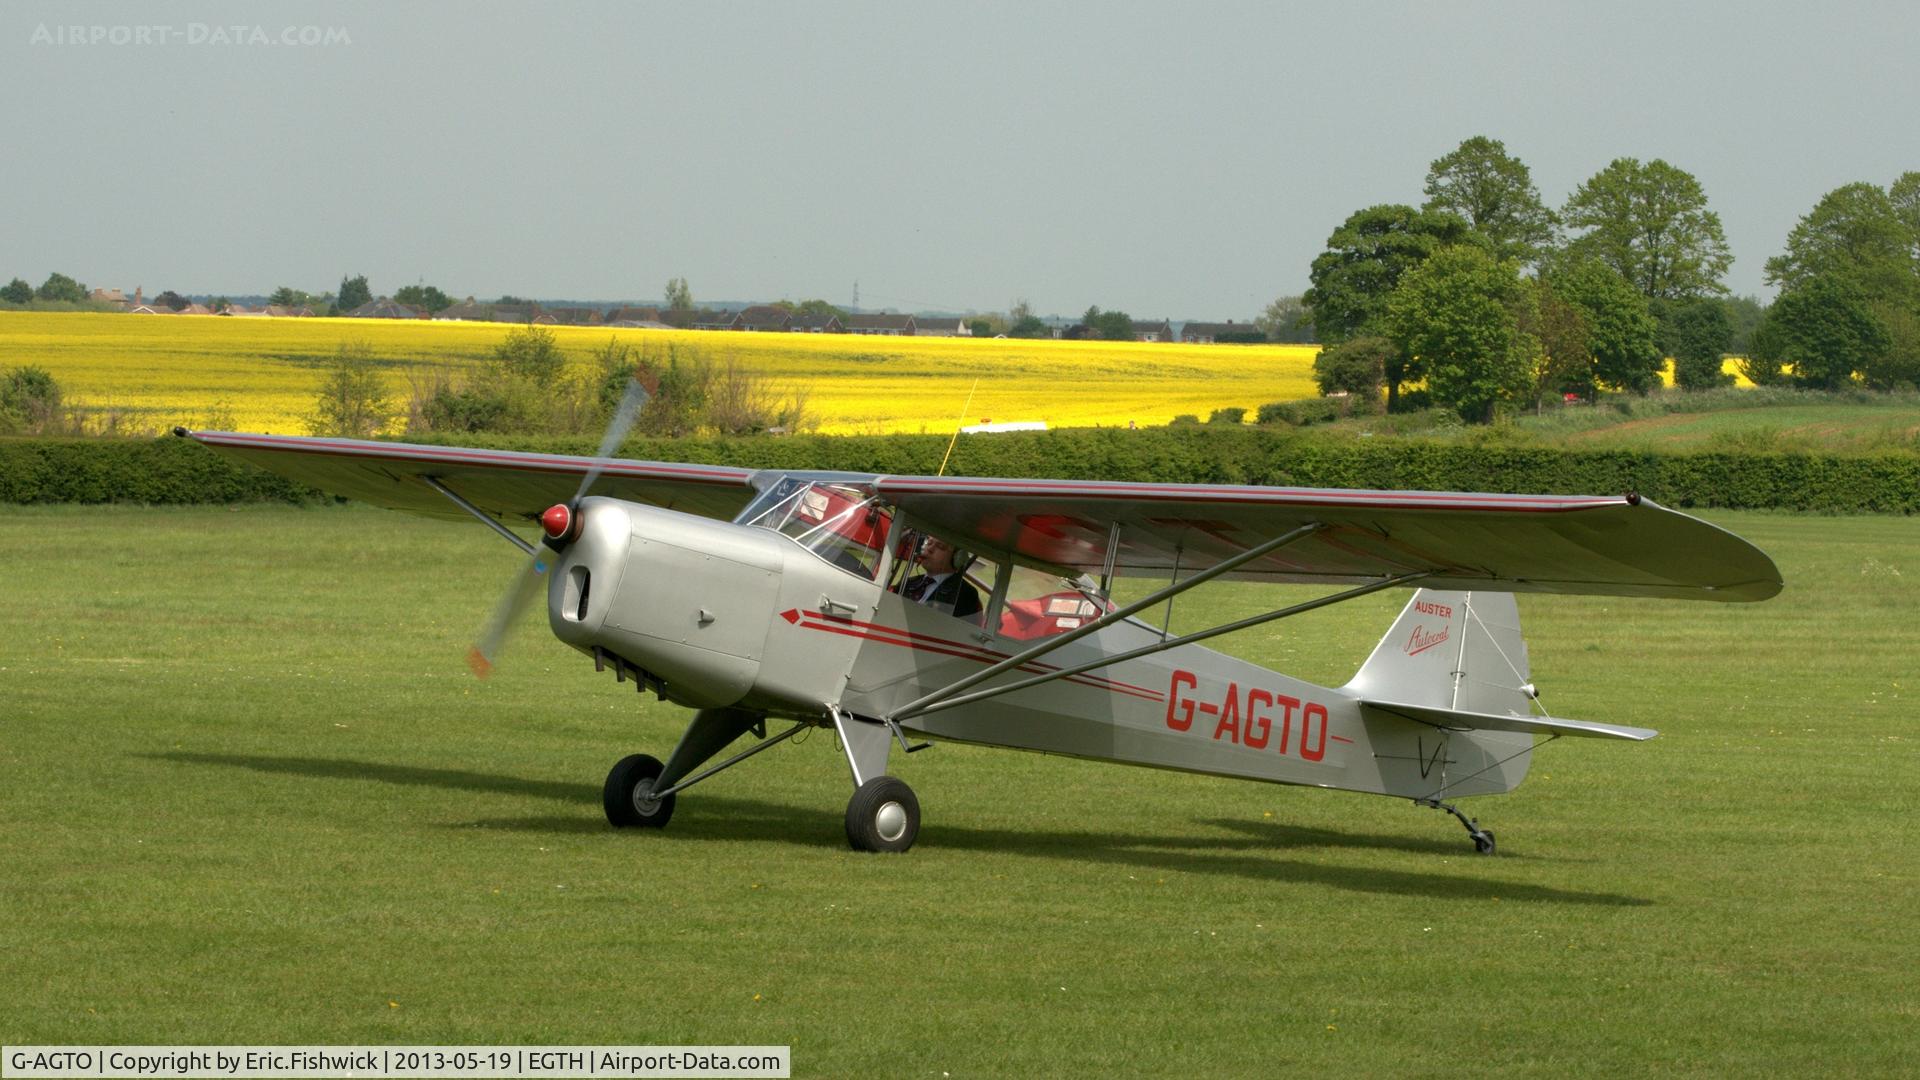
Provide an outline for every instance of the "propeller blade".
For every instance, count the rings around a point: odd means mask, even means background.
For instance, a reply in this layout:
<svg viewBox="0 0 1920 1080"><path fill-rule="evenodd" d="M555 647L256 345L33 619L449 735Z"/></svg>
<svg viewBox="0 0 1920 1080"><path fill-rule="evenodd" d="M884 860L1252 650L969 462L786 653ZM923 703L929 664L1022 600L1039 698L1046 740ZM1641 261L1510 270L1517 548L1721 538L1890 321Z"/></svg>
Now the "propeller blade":
<svg viewBox="0 0 1920 1080"><path fill-rule="evenodd" d="M541 550L531 558L502 595L482 633L467 655L467 663L477 677L485 679L489 676L511 629L544 583L550 553Z"/></svg>
<svg viewBox="0 0 1920 1080"><path fill-rule="evenodd" d="M604 463L626 438L650 397L638 379L630 378L621 401L617 407L595 457L596 461L584 478L571 503L577 503L588 491L604 470Z"/></svg>
<svg viewBox="0 0 1920 1080"><path fill-rule="evenodd" d="M552 553L538 547L535 553L498 601L478 640L468 651L467 664L481 680L489 677L512 628L544 585ZM573 511L603 471L606 461L624 441L650 396L637 379L631 379L603 437L593 464L567 507Z"/></svg>

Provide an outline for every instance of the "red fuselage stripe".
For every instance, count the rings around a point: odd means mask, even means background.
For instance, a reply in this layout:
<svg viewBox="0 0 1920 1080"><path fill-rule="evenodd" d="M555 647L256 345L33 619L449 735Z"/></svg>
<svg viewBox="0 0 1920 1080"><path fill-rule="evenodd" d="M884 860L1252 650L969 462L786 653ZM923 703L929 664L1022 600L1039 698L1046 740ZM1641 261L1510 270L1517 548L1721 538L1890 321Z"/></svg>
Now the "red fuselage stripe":
<svg viewBox="0 0 1920 1080"><path fill-rule="evenodd" d="M811 612L801 612L803 627L915 650L988 664L1006 659L1007 655L897 628L847 619L830 618ZM1095 676L1066 676L1065 681L1092 688L1109 690L1145 700L1160 701L1165 699L1162 693ZM1038 664L1023 664L1018 670L1035 674L1060 670L1053 666Z"/></svg>

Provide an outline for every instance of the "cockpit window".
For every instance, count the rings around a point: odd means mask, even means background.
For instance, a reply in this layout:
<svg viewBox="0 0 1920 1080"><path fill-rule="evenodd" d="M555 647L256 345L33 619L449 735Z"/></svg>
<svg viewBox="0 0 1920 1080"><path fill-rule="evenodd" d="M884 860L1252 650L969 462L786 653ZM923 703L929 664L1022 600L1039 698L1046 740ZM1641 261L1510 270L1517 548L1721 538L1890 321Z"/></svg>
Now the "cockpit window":
<svg viewBox="0 0 1920 1080"><path fill-rule="evenodd" d="M740 519L741 523L772 529L786 535L832 565L868 580L874 580L892 516L892 509L879 501L869 485L785 479L761 496Z"/></svg>

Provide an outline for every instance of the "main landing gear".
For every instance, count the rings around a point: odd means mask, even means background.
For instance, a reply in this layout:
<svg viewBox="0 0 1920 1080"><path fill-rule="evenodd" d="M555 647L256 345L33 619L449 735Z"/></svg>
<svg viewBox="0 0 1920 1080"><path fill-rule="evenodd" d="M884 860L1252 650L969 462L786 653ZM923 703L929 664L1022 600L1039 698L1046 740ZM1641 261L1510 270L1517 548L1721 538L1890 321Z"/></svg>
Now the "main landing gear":
<svg viewBox="0 0 1920 1080"><path fill-rule="evenodd" d="M664 827L672 817L676 793L820 722L802 721L769 739L764 716L742 711L718 709L699 711L666 763L642 753L624 758L610 770L602 793L608 823L616 827ZM903 781L884 772L893 742L911 754L928 744L910 745L897 725L857 719L834 706L826 714L847 756L855 788L844 815L847 840L856 851L904 853L915 843L920 823L920 808L913 790ZM760 741L726 760L695 773L695 769L747 731L758 735Z"/></svg>
<svg viewBox="0 0 1920 1080"><path fill-rule="evenodd" d="M1457 819L1465 827L1479 854L1492 855L1496 851L1495 836L1491 831L1480 828L1476 820L1468 817L1455 806L1436 799L1415 799L1416 804L1446 811Z"/></svg>

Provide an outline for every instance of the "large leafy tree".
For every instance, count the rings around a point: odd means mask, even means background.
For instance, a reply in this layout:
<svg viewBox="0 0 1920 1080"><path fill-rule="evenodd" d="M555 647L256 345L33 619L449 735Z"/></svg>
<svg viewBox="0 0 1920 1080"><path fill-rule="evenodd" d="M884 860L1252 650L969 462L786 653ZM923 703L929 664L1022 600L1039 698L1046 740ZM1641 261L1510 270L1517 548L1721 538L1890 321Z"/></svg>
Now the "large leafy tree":
<svg viewBox="0 0 1920 1080"><path fill-rule="evenodd" d="M1525 164L1507 153L1503 143L1482 135L1466 139L1452 152L1431 163L1424 189L1427 198L1423 210L1451 212L1468 221L1476 232L1487 239L1495 255L1532 264L1553 244L1556 230L1556 217L1544 204Z"/></svg>
<svg viewBox="0 0 1920 1080"><path fill-rule="evenodd" d="M1779 295L1754 338L1755 358L1769 367L1789 366L1799 384L1820 389L1836 389L1847 385L1855 372L1867 373L1883 362L1891 344L1890 335L1857 283L1844 276L1832 273L1817 275Z"/></svg>
<svg viewBox="0 0 1920 1080"><path fill-rule="evenodd" d="M1821 275L1835 275L1852 281L1871 299L1907 298L1920 282L1920 267L1915 258L1916 236L1889 192L1869 183L1853 183L1828 192L1791 230L1783 253L1766 261L1766 281L1789 291Z"/></svg>
<svg viewBox="0 0 1920 1080"><path fill-rule="evenodd" d="M1675 363L1675 383L1684 390L1702 390L1724 386L1733 382L1733 377L1723 371L1723 358L1735 333L1726 302L1717 298L1704 298L1683 304L1676 308L1667 322L1666 327Z"/></svg>
<svg viewBox="0 0 1920 1080"><path fill-rule="evenodd" d="M1425 211L1391 203L1356 211L1330 235L1326 250L1313 261L1310 273L1311 286L1302 299L1310 310L1314 331L1319 340L1333 345L1363 334L1383 334L1388 302L1404 275L1447 246L1468 242L1476 236L1467 220L1447 211ZM1389 410L1397 409L1400 385L1423 377L1419 357L1403 353L1385 365Z"/></svg>
<svg viewBox="0 0 1920 1080"><path fill-rule="evenodd" d="M684 277L674 277L665 285L664 296L667 311L677 313L686 313L694 311L694 301L689 285Z"/></svg>
<svg viewBox="0 0 1920 1080"><path fill-rule="evenodd" d="M1271 302L1253 322L1266 335L1269 341L1289 343L1309 343L1315 340L1311 314L1302 297L1295 295L1283 295Z"/></svg>
<svg viewBox="0 0 1920 1080"><path fill-rule="evenodd" d="M1531 296L1512 261L1497 259L1477 245L1445 247L1408 272L1389 300L1385 321L1387 335L1404 355L1418 357L1424 363L1429 391L1436 402L1451 408L1469 422L1490 422L1498 402L1514 399L1529 390L1535 343L1520 327L1522 313Z"/></svg>
<svg viewBox="0 0 1920 1080"><path fill-rule="evenodd" d="M1584 309L1559 295L1545 277L1535 277L1527 283L1533 294L1532 301L1520 310L1520 328L1534 339L1535 347L1531 368L1533 398L1537 413L1549 395L1570 390L1590 395L1592 390L1592 355L1589 348L1591 331Z"/></svg>
<svg viewBox="0 0 1920 1080"><path fill-rule="evenodd" d="M424 310L430 313L437 313L452 305L452 299L436 286L420 284L402 286L394 295L393 299L400 303Z"/></svg>
<svg viewBox="0 0 1920 1080"><path fill-rule="evenodd" d="M41 300L79 303L87 298L86 287L64 273L53 272L38 289L35 295Z"/></svg>
<svg viewBox="0 0 1920 1080"><path fill-rule="evenodd" d="M1321 341L1336 342L1376 329L1402 276L1445 246L1465 242L1472 233L1471 223L1451 212L1417 210L1410 206L1390 204L1371 207L1355 212L1330 234L1325 251L1314 259L1310 271L1311 287L1303 297Z"/></svg>
<svg viewBox="0 0 1920 1080"><path fill-rule="evenodd" d="M363 275L355 275L348 277L343 277L335 304L336 311L342 314L348 313L372 300L372 295L367 278Z"/></svg>
<svg viewBox="0 0 1920 1080"><path fill-rule="evenodd" d="M1732 262L1718 214L1708 209L1705 191L1694 176L1658 158L1644 164L1633 158L1619 158L1581 185L1567 201L1560 217L1571 234L1566 253L1573 259L1598 258L1650 299L1675 300L1727 292L1721 280Z"/></svg>
<svg viewBox="0 0 1920 1080"><path fill-rule="evenodd" d="M1597 260L1586 260L1562 267L1550 277L1556 294L1580 308L1588 328L1587 351L1591 359L1587 389L1596 386L1645 394L1657 384L1664 360L1657 342L1658 329L1646 299L1608 265Z"/></svg>
<svg viewBox="0 0 1920 1080"><path fill-rule="evenodd" d="M15 276L6 286L0 288L0 300L10 303L19 304L26 304L33 299L33 288L28 282Z"/></svg>

